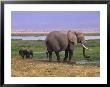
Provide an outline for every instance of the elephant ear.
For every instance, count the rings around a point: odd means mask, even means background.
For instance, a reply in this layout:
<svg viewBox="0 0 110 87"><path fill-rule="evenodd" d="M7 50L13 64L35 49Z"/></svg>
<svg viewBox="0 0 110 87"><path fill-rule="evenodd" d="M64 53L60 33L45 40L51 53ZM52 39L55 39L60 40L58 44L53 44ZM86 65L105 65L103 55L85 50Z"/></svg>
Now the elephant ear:
<svg viewBox="0 0 110 87"><path fill-rule="evenodd" d="M77 38L75 32L71 31L68 31L67 35L69 40L70 41L75 43L76 45L77 43Z"/></svg>

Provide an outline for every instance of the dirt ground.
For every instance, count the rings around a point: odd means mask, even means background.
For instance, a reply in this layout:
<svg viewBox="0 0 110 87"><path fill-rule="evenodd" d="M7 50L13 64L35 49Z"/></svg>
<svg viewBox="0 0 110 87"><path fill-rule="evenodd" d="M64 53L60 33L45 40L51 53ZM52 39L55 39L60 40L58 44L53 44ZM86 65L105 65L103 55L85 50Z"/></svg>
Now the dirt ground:
<svg viewBox="0 0 110 87"><path fill-rule="evenodd" d="M25 60L18 58L12 58L11 63L11 76L14 77L99 77L100 75L100 67L96 65L90 64L70 64L62 62L60 63L54 61L52 62L48 62L48 60L41 60L27 59L23 59Z"/></svg>

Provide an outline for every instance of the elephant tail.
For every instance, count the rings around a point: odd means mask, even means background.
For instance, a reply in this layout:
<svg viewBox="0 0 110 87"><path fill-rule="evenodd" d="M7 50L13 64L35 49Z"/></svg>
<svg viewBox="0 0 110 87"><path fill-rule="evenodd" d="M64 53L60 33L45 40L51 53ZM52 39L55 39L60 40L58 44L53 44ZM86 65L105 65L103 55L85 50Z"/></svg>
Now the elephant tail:
<svg viewBox="0 0 110 87"><path fill-rule="evenodd" d="M49 55L47 50L46 55L47 59L48 58L48 54Z"/></svg>

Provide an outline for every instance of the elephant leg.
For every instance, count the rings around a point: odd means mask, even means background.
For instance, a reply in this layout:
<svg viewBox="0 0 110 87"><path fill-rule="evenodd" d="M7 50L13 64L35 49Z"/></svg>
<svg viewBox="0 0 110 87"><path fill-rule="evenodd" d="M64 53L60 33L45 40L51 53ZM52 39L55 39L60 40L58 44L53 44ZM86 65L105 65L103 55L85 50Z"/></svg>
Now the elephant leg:
<svg viewBox="0 0 110 87"><path fill-rule="evenodd" d="M71 59L73 55L74 49L74 44L76 43L70 43L69 50L69 60L71 63Z"/></svg>
<svg viewBox="0 0 110 87"><path fill-rule="evenodd" d="M30 54L29 55L28 53L27 58L30 58Z"/></svg>
<svg viewBox="0 0 110 87"><path fill-rule="evenodd" d="M24 59L24 56L21 57Z"/></svg>
<svg viewBox="0 0 110 87"><path fill-rule="evenodd" d="M71 59L73 55L73 50L70 50L69 53L69 60L71 63Z"/></svg>
<svg viewBox="0 0 110 87"><path fill-rule="evenodd" d="M26 60L28 58L27 54L26 56Z"/></svg>
<svg viewBox="0 0 110 87"><path fill-rule="evenodd" d="M24 55L22 55L23 60L24 59Z"/></svg>
<svg viewBox="0 0 110 87"><path fill-rule="evenodd" d="M33 55L31 55L31 60L33 57Z"/></svg>
<svg viewBox="0 0 110 87"><path fill-rule="evenodd" d="M52 51L48 51L49 55L49 62L52 61Z"/></svg>
<svg viewBox="0 0 110 87"><path fill-rule="evenodd" d="M33 52L31 52L30 54L31 60L33 57Z"/></svg>
<svg viewBox="0 0 110 87"><path fill-rule="evenodd" d="M70 52L66 51L65 52L65 56L63 61L66 62L68 57L68 53Z"/></svg>
<svg viewBox="0 0 110 87"><path fill-rule="evenodd" d="M31 57L31 55L29 55L29 60Z"/></svg>
<svg viewBox="0 0 110 87"><path fill-rule="evenodd" d="M30 55L26 54L26 58L29 58L29 56Z"/></svg>
<svg viewBox="0 0 110 87"><path fill-rule="evenodd" d="M55 51L55 53L57 57L57 61L60 62L60 57L59 52Z"/></svg>

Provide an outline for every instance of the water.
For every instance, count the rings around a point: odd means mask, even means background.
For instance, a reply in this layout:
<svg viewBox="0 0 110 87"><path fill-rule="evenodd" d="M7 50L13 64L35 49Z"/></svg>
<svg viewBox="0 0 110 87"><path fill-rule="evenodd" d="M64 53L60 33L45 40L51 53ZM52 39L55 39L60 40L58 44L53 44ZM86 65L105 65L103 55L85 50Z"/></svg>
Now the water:
<svg viewBox="0 0 110 87"><path fill-rule="evenodd" d="M14 39L19 40L21 39L22 40L45 40L46 38L46 36L11 36L11 39L16 40Z"/></svg>
<svg viewBox="0 0 110 87"><path fill-rule="evenodd" d="M85 36L85 40L89 40L100 39L100 36Z"/></svg>
<svg viewBox="0 0 110 87"><path fill-rule="evenodd" d="M11 36L11 39L16 40L45 40L46 38L46 36ZM89 40L100 39L100 36L85 36L85 40Z"/></svg>
<svg viewBox="0 0 110 87"><path fill-rule="evenodd" d="M92 61L82 60L80 61L76 61L76 64L96 64L100 65L100 61Z"/></svg>

